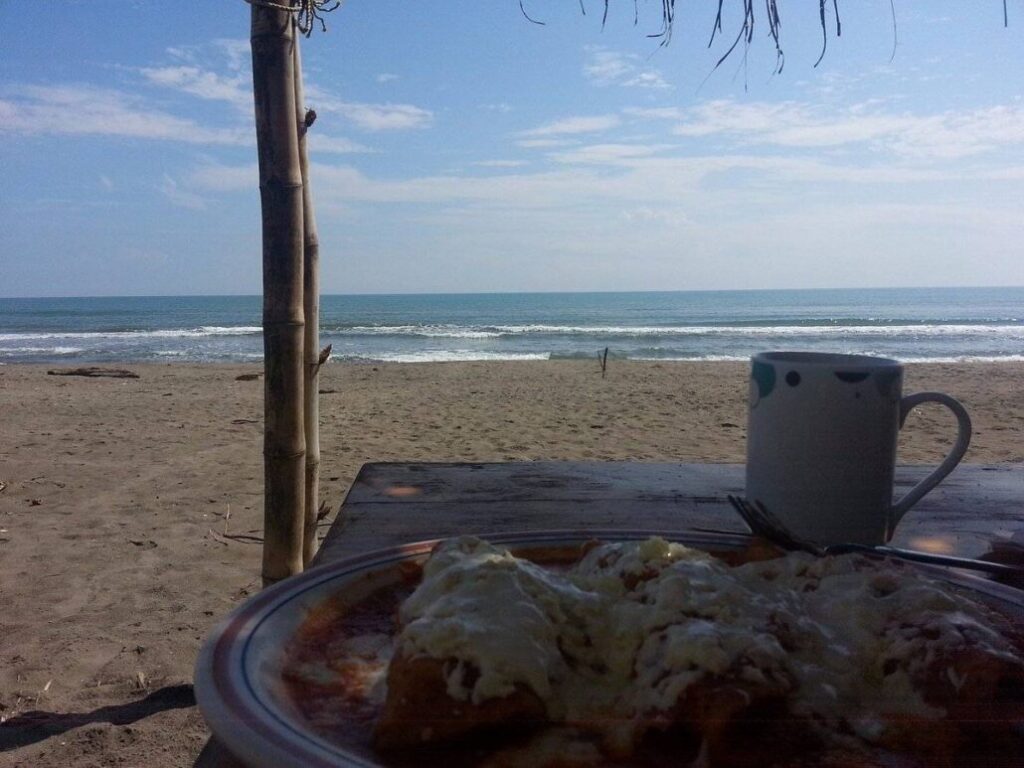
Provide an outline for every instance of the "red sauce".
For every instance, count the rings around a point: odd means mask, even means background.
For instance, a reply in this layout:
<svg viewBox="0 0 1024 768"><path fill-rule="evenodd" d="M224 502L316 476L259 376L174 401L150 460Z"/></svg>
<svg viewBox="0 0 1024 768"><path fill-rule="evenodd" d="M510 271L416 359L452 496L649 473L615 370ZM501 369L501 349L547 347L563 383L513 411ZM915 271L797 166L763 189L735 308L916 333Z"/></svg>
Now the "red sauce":
<svg viewBox="0 0 1024 768"><path fill-rule="evenodd" d="M348 748L354 747L361 752L371 753L372 728L380 707L366 699L365 685L359 677L360 661L370 665L371 659L353 660L346 645L352 638L369 635L393 635L396 629L397 613L400 603L413 591L414 585L403 580L395 584L375 590L364 599L352 605L343 594L324 601L311 612L287 648L284 675L292 700L313 729L330 740Z"/></svg>

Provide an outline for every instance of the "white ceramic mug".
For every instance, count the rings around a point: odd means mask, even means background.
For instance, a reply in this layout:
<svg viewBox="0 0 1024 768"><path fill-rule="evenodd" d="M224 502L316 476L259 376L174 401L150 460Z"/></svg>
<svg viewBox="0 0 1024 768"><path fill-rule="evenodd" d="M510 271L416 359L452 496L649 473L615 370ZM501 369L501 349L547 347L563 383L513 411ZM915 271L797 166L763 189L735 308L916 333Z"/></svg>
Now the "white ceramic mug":
<svg viewBox="0 0 1024 768"><path fill-rule="evenodd" d="M902 516L953 469L963 457L971 438L971 423L965 408L951 396L930 391L902 397L903 366L896 360L868 356L798 352L768 352L753 356L750 386L746 481L746 499L761 503L799 536L823 544L851 542L876 545L888 541ZM956 444L939 466L894 504L892 498L898 434L910 410L923 402L937 402L949 408L958 420Z"/></svg>

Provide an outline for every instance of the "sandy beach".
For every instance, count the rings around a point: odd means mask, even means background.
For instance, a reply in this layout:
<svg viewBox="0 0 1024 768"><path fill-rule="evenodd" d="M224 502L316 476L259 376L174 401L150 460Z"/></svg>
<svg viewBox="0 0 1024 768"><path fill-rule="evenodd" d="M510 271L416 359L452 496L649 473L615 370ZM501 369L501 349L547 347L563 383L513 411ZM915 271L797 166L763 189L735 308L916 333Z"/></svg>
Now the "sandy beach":
<svg viewBox="0 0 1024 768"><path fill-rule="evenodd" d="M138 379L84 378L47 375L54 366L0 365L0 600L0 766L190 766L208 735L191 695L192 668L200 643L215 621L259 588L262 499L262 381L236 379L260 368L228 365L127 365ZM327 365L322 376L322 498L336 511L361 463L386 460L483 461L552 459L741 462L744 454L747 365L738 363L648 363L612 361L603 380L596 362L541 362ZM976 431L966 461L976 463L1024 462L1024 363L908 366L904 391L941 390L958 397L970 411ZM901 441L900 461L934 463L943 456L954 432L952 415L931 405L913 412Z"/></svg>

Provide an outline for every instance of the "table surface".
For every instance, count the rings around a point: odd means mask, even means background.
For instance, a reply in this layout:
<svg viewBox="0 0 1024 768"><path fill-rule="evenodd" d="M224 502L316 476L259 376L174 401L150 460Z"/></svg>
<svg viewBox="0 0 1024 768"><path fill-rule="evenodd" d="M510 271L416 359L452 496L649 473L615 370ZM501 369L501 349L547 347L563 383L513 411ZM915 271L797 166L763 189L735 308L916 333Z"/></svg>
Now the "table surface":
<svg viewBox="0 0 1024 768"><path fill-rule="evenodd" d="M482 534L537 530L648 529L668 532L699 529L740 533L748 531L726 499L727 494L743 495L744 478L743 464L681 464L618 462L517 462L513 463L375 463L363 465L324 540L313 564L332 562L345 557L398 544L468 533ZM1024 465L961 465L904 517L893 539L895 545L976 558L997 549L1010 538L1024 545ZM212 738L195 763L196 768L234 768L239 765ZM933 469L928 466L898 466L895 496L900 496Z"/></svg>

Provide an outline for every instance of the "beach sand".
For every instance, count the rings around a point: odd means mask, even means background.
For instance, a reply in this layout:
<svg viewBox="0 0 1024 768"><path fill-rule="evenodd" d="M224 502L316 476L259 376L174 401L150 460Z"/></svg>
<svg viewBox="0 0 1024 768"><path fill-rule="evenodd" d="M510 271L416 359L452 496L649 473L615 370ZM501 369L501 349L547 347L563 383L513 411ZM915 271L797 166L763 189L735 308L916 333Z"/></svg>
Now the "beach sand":
<svg viewBox="0 0 1024 768"><path fill-rule="evenodd" d="M252 539L224 539L220 533L260 536L262 512L262 382L235 379L259 368L221 365L124 366L140 374L138 380L47 376L48 366L0 366L0 545L0 766L190 766L208 736L189 689L198 645L216 621L260 586L260 544ZM627 363L612 360L603 380L596 362L457 363L326 366L322 377L322 497L335 511L362 462L387 460L482 461L549 459L742 462L744 455L747 366L739 363ZM1024 363L909 366L905 392L936 389L960 398L972 415L976 432L966 462L1024 462ZM935 405L913 412L901 441L901 462L936 462L945 453L955 429L952 415Z"/></svg>

